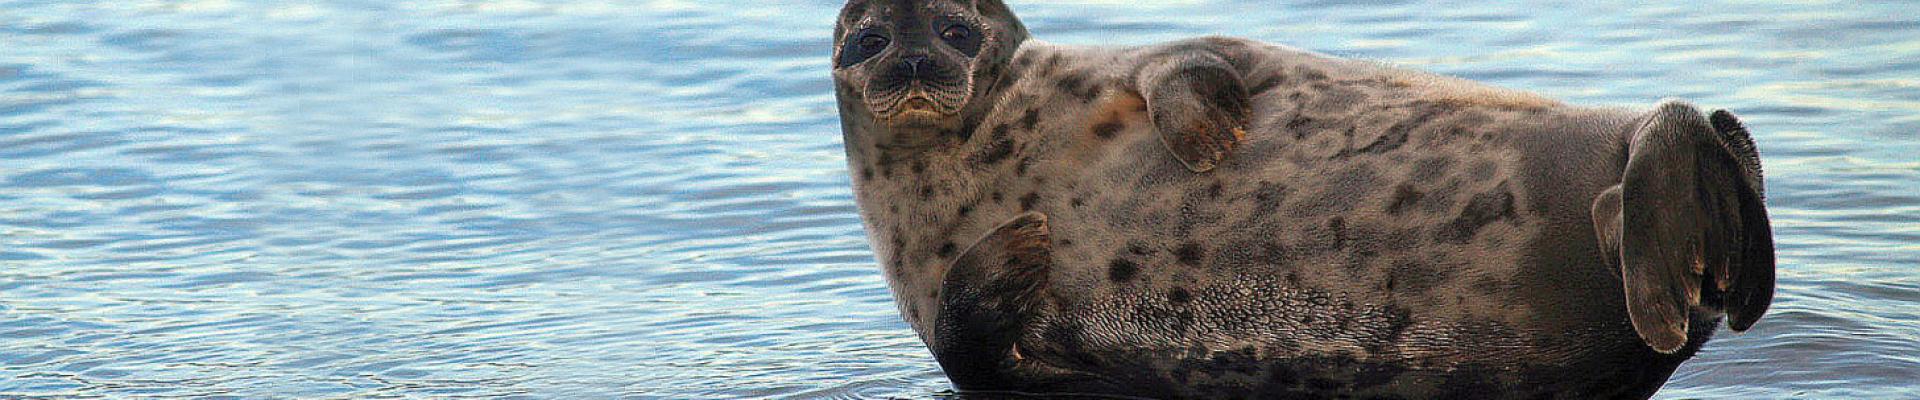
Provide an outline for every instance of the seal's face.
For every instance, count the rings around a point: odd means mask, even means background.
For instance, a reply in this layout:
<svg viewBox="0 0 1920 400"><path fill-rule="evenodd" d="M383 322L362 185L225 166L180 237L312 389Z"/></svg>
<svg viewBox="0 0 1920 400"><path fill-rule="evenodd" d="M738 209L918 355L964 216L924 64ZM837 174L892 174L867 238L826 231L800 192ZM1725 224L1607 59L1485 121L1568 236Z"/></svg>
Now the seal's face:
<svg viewBox="0 0 1920 400"><path fill-rule="evenodd" d="M841 85L842 101L862 104L875 120L894 131L953 131L960 127L971 104L992 85L1026 31L999 0L853 0L843 10L836 30L834 70L837 83ZM880 138L889 141L919 138Z"/></svg>

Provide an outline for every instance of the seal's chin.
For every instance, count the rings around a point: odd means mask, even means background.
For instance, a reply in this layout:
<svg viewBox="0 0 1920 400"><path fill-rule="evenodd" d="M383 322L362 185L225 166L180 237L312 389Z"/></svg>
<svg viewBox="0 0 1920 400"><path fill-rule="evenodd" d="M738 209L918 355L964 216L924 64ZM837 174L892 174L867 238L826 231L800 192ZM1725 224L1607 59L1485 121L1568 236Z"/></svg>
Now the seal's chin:
<svg viewBox="0 0 1920 400"><path fill-rule="evenodd" d="M940 126L955 116L951 113L943 111L930 99L920 96L914 96L904 101L892 114L879 116L886 124L897 128L920 127L931 127Z"/></svg>

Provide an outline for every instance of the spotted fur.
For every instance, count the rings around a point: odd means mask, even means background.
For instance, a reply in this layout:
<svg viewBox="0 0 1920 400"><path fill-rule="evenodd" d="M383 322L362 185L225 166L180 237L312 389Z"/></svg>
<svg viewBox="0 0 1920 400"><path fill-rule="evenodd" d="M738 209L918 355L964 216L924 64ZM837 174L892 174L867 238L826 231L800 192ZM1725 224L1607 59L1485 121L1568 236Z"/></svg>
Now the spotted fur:
<svg viewBox="0 0 1920 400"><path fill-rule="evenodd" d="M1646 114L1632 110L1574 107L1530 94L1240 39L1214 37L1136 48L1075 47L1024 39L1007 60L993 92L972 98L963 134L894 131L871 117L858 99L858 74L836 74L849 160L861 214L903 314L930 347L940 349L941 286L962 249L1018 215L1039 214L1048 220L1051 258L1041 296L1017 330L1016 351L938 357L1008 357L1013 372L985 383L969 378L961 389L1097 392L1172 398L1269 397L1335 398L1645 398L1706 340L1720 316L1709 312L1689 314L1684 347L1665 355L1641 342L1628 318L1620 271L1590 217L1592 199L1622 181L1630 136ZM1140 86L1140 70L1191 51L1205 51L1232 70L1247 97L1245 137L1204 173L1169 155ZM890 148L882 139L901 135L939 137L935 145ZM1095 383L1064 384L1044 371L1069 371L1103 377ZM1751 141L1742 128L1728 146L1751 155ZM1715 116L1715 126L1736 126L1729 117Z"/></svg>

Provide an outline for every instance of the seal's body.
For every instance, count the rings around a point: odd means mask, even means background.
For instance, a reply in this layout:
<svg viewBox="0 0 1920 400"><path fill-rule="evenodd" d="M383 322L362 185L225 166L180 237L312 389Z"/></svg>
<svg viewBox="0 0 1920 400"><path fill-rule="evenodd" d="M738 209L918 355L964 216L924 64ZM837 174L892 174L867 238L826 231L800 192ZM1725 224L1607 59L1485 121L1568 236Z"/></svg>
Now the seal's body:
<svg viewBox="0 0 1920 400"><path fill-rule="evenodd" d="M1573 107L1528 94L1237 39L1206 38L1132 49L1066 47L1026 40L1017 20L997 2L875 2L851 3L841 22L836 78L849 157L862 216L904 315L961 390L1115 394L1164 398L1303 397L1645 398L1709 337L1725 311L1735 329L1745 329L1764 312L1772 291L1772 250L1752 144L1730 113L1705 114L1674 100L1647 112ZM997 22L968 27L988 44L967 63L972 82L923 101L923 115L910 119L914 95L876 106L874 84L884 73L865 72L844 53L880 25L898 39L929 18L902 18L903 13ZM940 41L889 40L931 46Z"/></svg>

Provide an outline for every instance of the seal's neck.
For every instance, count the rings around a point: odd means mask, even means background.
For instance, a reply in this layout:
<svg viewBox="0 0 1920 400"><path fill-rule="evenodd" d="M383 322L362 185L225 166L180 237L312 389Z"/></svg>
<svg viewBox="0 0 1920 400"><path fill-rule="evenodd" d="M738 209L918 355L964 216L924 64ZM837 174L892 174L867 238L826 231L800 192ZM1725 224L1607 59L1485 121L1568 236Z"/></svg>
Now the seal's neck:
<svg viewBox="0 0 1920 400"><path fill-rule="evenodd" d="M933 144L922 146L887 146L872 139L875 135L901 133L883 131L885 127L869 119L842 118L846 128L846 145L856 201L873 250L883 269L903 315L925 342L931 343L930 329L939 303L934 298L950 258L972 241L965 236L979 234L961 231L966 221L982 217L969 200L979 198L987 173L967 165L968 155L974 153L982 134L972 134L975 122L964 126L968 135L947 134ZM913 132L919 134L942 134L925 132Z"/></svg>
<svg viewBox="0 0 1920 400"><path fill-rule="evenodd" d="M926 294L936 287L945 266L933 257L947 242L936 237L950 226L955 215L942 205L956 189L971 190L971 172L947 165L955 154L962 152L972 131L967 130L965 135L945 132L897 132L876 120L857 97L852 97L843 84L839 103L845 149L856 201L872 247L906 319L926 341L935 302ZM894 135L927 135L927 142L901 146ZM973 125L962 129L977 129Z"/></svg>
<svg viewBox="0 0 1920 400"><path fill-rule="evenodd" d="M840 106L847 154L856 198L873 249L881 263L905 318L931 344L929 332L938 304L934 297L949 262L994 224L1013 215L1005 200L1013 196L993 191L991 185L1013 169L1007 159L1019 150L999 115L1004 103L1020 100L1011 97L1021 74L1012 72L1010 56L980 84L952 130L896 131L876 120L852 90L842 85ZM899 135L915 135L936 140L900 146Z"/></svg>

